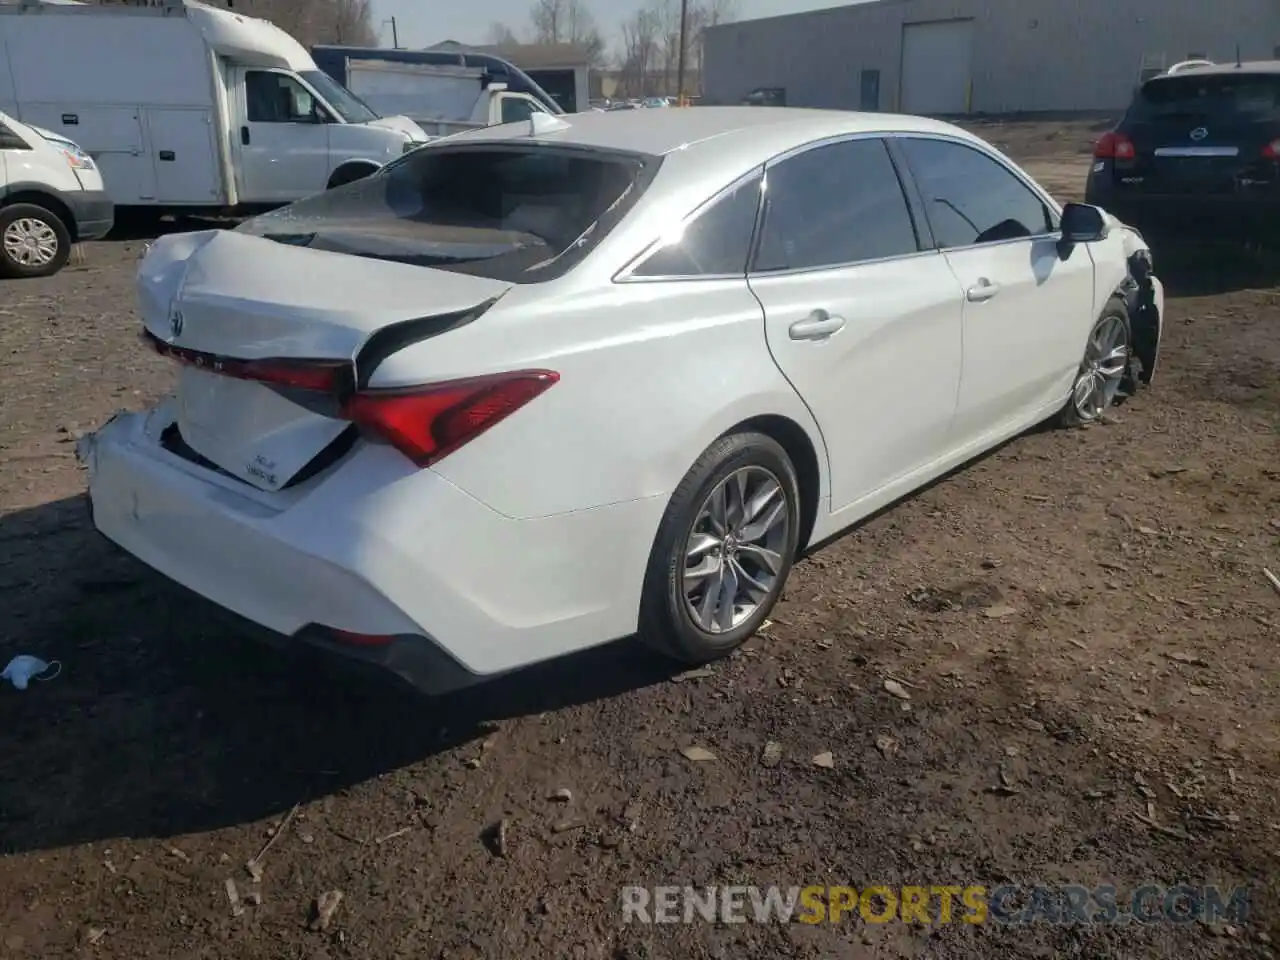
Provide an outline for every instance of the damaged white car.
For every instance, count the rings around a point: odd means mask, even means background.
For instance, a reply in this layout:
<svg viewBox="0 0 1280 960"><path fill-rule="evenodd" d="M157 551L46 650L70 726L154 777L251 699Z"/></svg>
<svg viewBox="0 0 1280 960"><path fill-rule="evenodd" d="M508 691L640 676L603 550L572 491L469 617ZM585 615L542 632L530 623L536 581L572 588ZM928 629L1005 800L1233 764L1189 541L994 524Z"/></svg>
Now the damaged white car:
<svg viewBox="0 0 1280 960"><path fill-rule="evenodd" d="M737 648L768 616L799 553L1018 433L1053 416L1068 425L1088 423L1155 373L1164 296L1142 238L1093 206L1059 205L1015 164L981 140L947 123L903 117L757 107L582 114L470 132L415 151L372 176L224 231L162 237L140 264L138 287L146 342L177 365L177 391L153 410L119 416L81 444L96 527L115 543L179 583L269 630L383 666L426 690L442 690L634 633L681 661L704 662Z"/></svg>

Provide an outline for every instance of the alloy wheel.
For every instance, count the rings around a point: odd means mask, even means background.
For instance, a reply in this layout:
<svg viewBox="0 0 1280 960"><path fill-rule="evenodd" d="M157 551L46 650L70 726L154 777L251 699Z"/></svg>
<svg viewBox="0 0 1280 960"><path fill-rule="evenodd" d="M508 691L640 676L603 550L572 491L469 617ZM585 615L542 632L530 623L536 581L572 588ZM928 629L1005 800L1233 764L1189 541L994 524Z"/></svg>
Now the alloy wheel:
<svg viewBox="0 0 1280 960"><path fill-rule="evenodd" d="M1072 394L1073 409L1081 422L1097 421L1114 402L1119 392L1129 363L1130 349L1128 330L1122 318L1113 314L1101 319L1091 333Z"/></svg>
<svg viewBox="0 0 1280 960"><path fill-rule="evenodd" d="M728 632L751 618L779 588L792 516L782 484L772 472L760 466L747 466L734 471L715 486L700 508L688 539L681 583L687 609L695 624L708 633L717 634Z"/></svg>

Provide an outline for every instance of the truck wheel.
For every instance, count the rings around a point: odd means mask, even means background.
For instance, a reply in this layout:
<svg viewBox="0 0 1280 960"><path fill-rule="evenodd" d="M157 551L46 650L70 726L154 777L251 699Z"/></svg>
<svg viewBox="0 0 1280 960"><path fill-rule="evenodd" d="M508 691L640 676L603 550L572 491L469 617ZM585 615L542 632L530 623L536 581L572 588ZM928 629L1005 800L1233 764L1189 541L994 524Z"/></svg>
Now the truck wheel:
<svg viewBox="0 0 1280 960"><path fill-rule="evenodd" d="M47 277L57 273L66 263L70 255L71 241L69 231L61 218L46 208L30 203L18 203L0 209L0 276L15 278Z"/></svg>
<svg viewBox="0 0 1280 960"><path fill-rule="evenodd" d="M362 179L376 172L377 168L367 164L350 164L339 168L332 173L326 189L333 189Z"/></svg>

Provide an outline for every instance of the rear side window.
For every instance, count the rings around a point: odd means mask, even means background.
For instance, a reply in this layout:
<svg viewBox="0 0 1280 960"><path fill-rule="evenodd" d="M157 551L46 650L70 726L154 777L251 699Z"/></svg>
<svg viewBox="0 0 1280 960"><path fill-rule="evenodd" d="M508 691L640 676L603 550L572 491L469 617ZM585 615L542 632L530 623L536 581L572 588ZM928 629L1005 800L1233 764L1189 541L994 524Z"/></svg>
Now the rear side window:
<svg viewBox="0 0 1280 960"><path fill-rule="evenodd" d="M662 246L633 271L633 276L683 278L703 276L745 276L761 193L762 174L757 173L716 198L689 223L680 237Z"/></svg>
<svg viewBox="0 0 1280 960"><path fill-rule="evenodd" d="M762 272L842 266L919 252L918 240L903 189L885 143L880 138L838 142L817 147L784 160L768 171L765 216L754 271Z"/></svg>
<svg viewBox="0 0 1280 960"><path fill-rule="evenodd" d="M458 146L430 146L414 151L369 177L306 199L243 223L237 230L294 245L526 283L543 281L563 274L599 242L630 208L647 185L660 162L658 157L575 148L516 145Z"/></svg>
<svg viewBox="0 0 1280 960"><path fill-rule="evenodd" d="M1185 74L1159 78L1147 82L1140 90L1128 113L1127 120L1141 122L1176 121L1207 122L1211 120L1235 120L1249 122L1269 121L1280 122L1280 74L1264 74L1232 73L1200 76Z"/></svg>
<svg viewBox="0 0 1280 960"><path fill-rule="evenodd" d="M2 122L0 122L0 149L11 150L30 150L31 146L22 138L15 133Z"/></svg>

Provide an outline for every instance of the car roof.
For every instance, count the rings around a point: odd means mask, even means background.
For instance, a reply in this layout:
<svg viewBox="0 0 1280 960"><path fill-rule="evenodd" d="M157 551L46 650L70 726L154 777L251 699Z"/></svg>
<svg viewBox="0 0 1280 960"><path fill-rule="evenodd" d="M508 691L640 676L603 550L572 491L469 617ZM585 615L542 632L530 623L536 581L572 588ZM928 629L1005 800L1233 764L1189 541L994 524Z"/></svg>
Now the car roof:
<svg viewBox="0 0 1280 960"><path fill-rule="evenodd" d="M1149 79L1147 83L1189 76L1206 76L1236 74L1280 74L1280 61L1271 60L1267 61L1251 61L1181 67L1176 73L1165 73Z"/></svg>
<svg viewBox="0 0 1280 960"><path fill-rule="evenodd" d="M679 152L686 155L736 153L741 149L747 154L760 157L759 163L794 146L830 137L860 133L889 132L943 133L976 140L955 126L931 119L891 114L793 108L740 106L736 107L694 107L647 111L588 112L557 117L565 126L531 135L527 121L472 130L449 138L450 142L483 141L513 141L576 146L666 156Z"/></svg>

